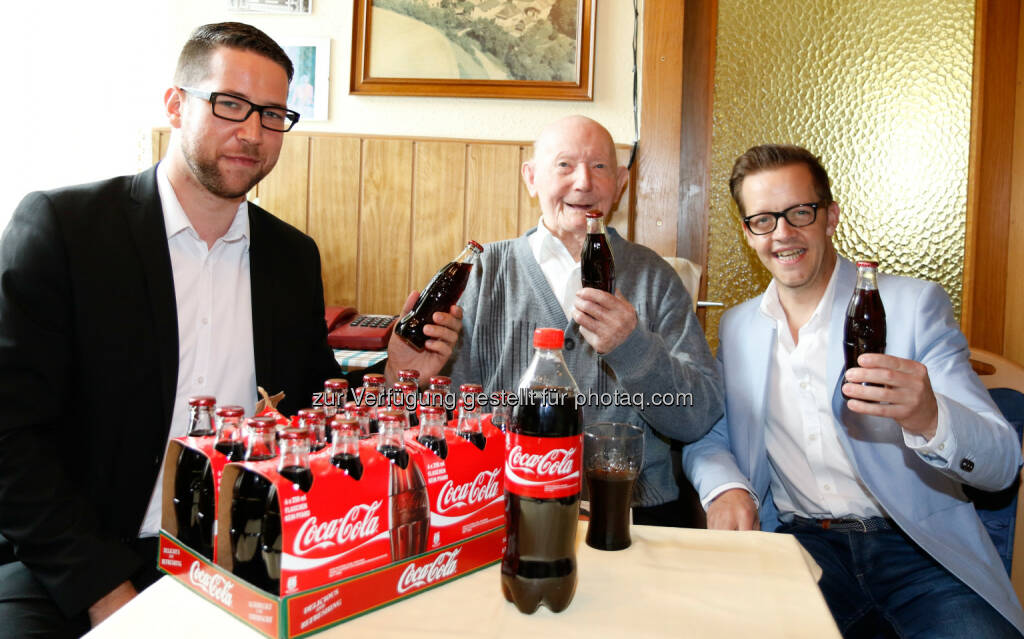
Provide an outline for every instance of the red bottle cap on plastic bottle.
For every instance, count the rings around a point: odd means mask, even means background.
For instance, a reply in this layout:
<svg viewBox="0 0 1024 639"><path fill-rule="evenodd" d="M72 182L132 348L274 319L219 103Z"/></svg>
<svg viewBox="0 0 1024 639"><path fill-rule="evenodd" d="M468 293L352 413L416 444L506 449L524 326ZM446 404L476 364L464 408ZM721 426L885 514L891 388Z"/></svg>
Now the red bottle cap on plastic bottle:
<svg viewBox="0 0 1024 639"><path fill-rule="evenodd" d="M564 342L564 333L561 329L551 328L537 328L534 332L533 344L535 348L556 349L562 349Z"/></svg>
<svg viewBox="0 0 1024 639"><path fill-rule="evenodd" d="M225 405L217 408L215 412L216 416L223 417L241 417L244 413L244 408L236 405Z"/></svg>
<svg viewBox="0 0 1024 639"><path fill-rule="evenodd" d="M216 401L215 397L211 396L195 396L189 398L188 402L190 406L200 406L211 407L215 405Z"/></svg>

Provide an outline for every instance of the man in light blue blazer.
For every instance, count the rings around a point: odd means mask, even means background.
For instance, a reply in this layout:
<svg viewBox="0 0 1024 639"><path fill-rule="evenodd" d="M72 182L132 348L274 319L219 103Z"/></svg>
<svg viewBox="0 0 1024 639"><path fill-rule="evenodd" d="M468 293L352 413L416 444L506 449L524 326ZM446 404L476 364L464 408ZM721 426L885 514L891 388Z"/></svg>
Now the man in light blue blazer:
<svg viewBox="0 0 1024 639"><path fill-rule="evenodd" d="M937 284L881 274L877 285L888 319L886 354L863 354L844 376L843 333L846 307L857 281L857 266L837 256L831 240L841 216L825 171L817 157L801 147L768 145L750 149L735 162L729 187L741 213L747 242L774 277L764 294L729 310L721 320L719 354L726 390L726 414L703 439L684 448L683 465L707 512L709 528L747 530L755 528L794 534L823 569L821 589L843 636L942 637L1015 637L1024 629L1024 615L995 548L963 491L965 483L990 492L1012 484L1021 463L1020 445L969 365L967 341L956 324L948 297Z"/></svg>

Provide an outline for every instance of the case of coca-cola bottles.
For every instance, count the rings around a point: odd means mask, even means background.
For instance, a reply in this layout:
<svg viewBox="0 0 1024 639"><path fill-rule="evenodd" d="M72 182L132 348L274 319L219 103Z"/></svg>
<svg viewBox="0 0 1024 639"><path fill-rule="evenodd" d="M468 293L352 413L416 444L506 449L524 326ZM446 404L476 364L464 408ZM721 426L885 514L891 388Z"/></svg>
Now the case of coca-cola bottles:
<svg viewBox="0 0 1024 639"><path fill-rule="evenodd" d="M325 408L305 409L290 419L268 406L263 415L241 420L233 408L221 430L213 427L171 442L165 469L164 529L161 534L159 566L201 595L270 637L291 637L311 633L498 561L504 542L502 479L505 439L481 413L473 431L482 435L481 448L446 428L441 407L427 407L420 427L408 426L408 411L380 407L378 433L369 433L367 407L356 405L336 413L324 435L319 434ZM180 537L178 520L192 524L192 503L200 503L205 469L202 464L178 464L184 450L198 450L214 476L216 526L211 544L214 561L203 551L203 537ZM218 440L227 439L232 428L245 436L230 435L231 441L244 441L244 459L232 463L214 448ZM212 400L200 399L195 411L201 424L214 409ZM175 494L175 481L187 488Z"/></svg>
<svg viewBox="0 0 1024 639"><path fill-rule="evenodd" d="M577 582L575 544L581 487L583 421L581 411L576 404L577 387L562 357L563 331L551 328L539 328L534 333L535 354L519 385L519 397L508 424L504 487L507 543L501 565L501 585L504 596L523 613L532 614L542 603L555 613L564 610L572 600Z"/></svg>
<svg viewBox="0 0 1024 639"><path fill-rule="evenodd" d="M421 293L414 307L400 319L395 328L395 333L418 350L423 350L429 337L424 334L423 329L426 325L433 323L433 315L437 312L449 312L451 306L455 304L461 296L466 286L473 265L477 257L485 249L478 243L471 239L460 254L436 273Z"/></svg>

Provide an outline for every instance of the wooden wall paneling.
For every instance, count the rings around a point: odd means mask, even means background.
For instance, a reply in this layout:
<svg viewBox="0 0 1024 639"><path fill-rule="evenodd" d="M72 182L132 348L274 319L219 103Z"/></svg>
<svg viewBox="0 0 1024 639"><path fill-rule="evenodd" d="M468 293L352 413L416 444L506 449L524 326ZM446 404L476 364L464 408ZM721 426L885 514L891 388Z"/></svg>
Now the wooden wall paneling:
<svg viewBox="0 0 1024 639"><path fill-rule="evenodd" d="M1024 11L1021 12L1018 24L1018 47L1011 180L1011 194L1007 257L1006 305L1004 327L1004 356L1024 366L1024 287L1020 282L1020 274L1024 273L1024 36Z"/></svg>
<svg viewBox="0 0 1024 639"><path fill-rule="evenodd" d="M626 185L616 204L616 208L606 221L616 228L622 236L629 240L633 239L633 231L635 220L633 215L634 211L631 205L634 191L633 181L636 176L636 172L628 167L631 151L630 147L616 147L616 155L618 166L626 167L629 171L629 177Z"/></svg>
<svg viewBox="0 0 1024 639"><path fill-rule="evenodd" d="M153 164L157 163L165 156L170 136L170 132L165 129L154 129L152 133L152 151L153 155L152 160Z"/></svg>
<svg viewBox="0 0 1024 639"><path fill-rule="evenodd" d="M411 224L413 176L413 142L409 140L396 140L368 138L363 140L362 188L360 203L358 289L358 309L364 313L399 313L409 291L410 254L412 249Z"/></svg>
<svg viewBox="0 0 1024 639"><path fill-rule="evenodd" d="M361 141L355 137L315 136L310 139L310 161L308 234L316 241L321 254L325 301L327 305L357 306L357 297L361 148Z"/></svg>
<svg viewBox="0 0 1024 639"><path fill-rule="evenodd" d="M519 145L475 143L469 146L468 155L466 213L467 217L466 238L483 243L513 238L518 234L519 169L521 153Z"/></svg>
<svg viewBox="0 0 1024 639"><path fill-rule="evenodd" d="M661 255L668 256L676 254L680 175L683 44L684 22L679 0L644 0L644 23L642 83L641 137L637 158L638 181L635 187L636 216L635 227L635 241L651 248Z"/></svg>
<svg viewBox="0 0 1024 639"><path fill-rule="evenodd" d="M465 245L466 167L467 144L462 142L415 142L414 154L411 273L410 286L420 292L438 269L453 259Z"/></svg>
<svg viewBox="0 0 1024 639"><path fill-rule="evenodd" d="M535 226L541 215L541 211L538 200L530 195L525 183L521 177L521 167L523 163L532 159L533 153L533 146L531 144L520 147L520 178L518 182L519 203L517 235L521 235Z"/></svg>
<svg viewBox="0 0 1024 639"><path fill-rule="evenodd" d="M259 205L275 215L303 232L307 232L307 222L309 187L309 155L310 135L289 133L285 135L277 165L259 184Z"/></svg>
<svg viewBox="0 0 1024 639"><path fill-rule="evenodd" d="M1007 283L1007 255L1009 239L1009 216L1011 191L1018 45L1019 3L994 0L978 0L976 6L974 75L970 161L968 180L967 219L961 324L971 346L1003 354Z"/></svg>

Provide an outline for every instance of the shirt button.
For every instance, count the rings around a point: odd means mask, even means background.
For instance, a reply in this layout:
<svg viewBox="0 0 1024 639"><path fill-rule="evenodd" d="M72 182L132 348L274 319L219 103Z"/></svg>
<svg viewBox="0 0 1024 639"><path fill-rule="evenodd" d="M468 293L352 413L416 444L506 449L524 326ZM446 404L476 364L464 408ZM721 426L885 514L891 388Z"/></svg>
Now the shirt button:
<svg viewBox="0 0 1024 639"><path fill-rule="evenodd" d="M575 341L571 338L566 338L564 341L564 349L568 351L572 351L575 347Z"/></svg>
<svg viewBox="0 0 1024 639"><path fill-rule="evenodd" d="M823 490L826 492L832 492L832 488L830 484L824 484L823 486Z"/></svg>
<svg viewBox="0 0 1024 639"><path fill-rule="evenodd" d="M800 388L804 390L807 390L808 388L808 384L806 381L800 383Z"/></svg>
<svg viewBox="0 0 1024 639"><path fill-rule="evenodd" d="M939 451L940 450L944 450L945 446L945 444L943 443L938 446Z"/></svg>
<svg viewBox="0 0 1024 639"><path fill-rule="evenodd" d="M961 459L960 468L966 472L972 472L974 468L974 462L966 458Z"/></svg>

